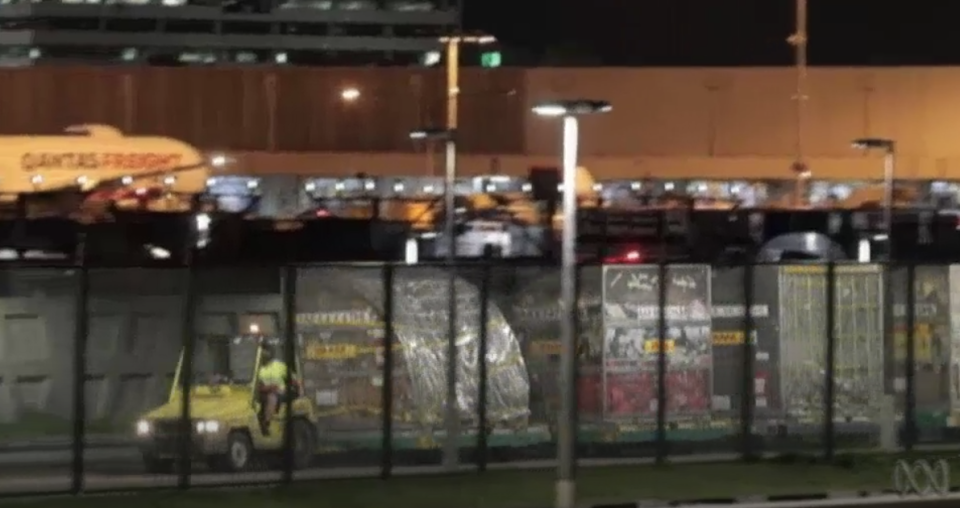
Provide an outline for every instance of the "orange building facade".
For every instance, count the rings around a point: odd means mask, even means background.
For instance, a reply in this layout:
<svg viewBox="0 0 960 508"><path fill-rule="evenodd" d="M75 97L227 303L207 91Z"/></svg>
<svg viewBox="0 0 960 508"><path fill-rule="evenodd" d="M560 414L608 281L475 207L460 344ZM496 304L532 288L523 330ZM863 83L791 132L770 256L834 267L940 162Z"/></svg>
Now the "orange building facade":
<svg viewBox="0 0 960 508"><path fill-rule="evenodd" d="M583 119L581 131L581 162L600 179L792 179L790 166L798 150L798 126L802 123L802 150L815 179L868 180L880 178L879 154L863 154L850 148L851 139L866 136L893 138L898 144L898 179L960 180L960 68L848 68L810 69L807 94L799 122L795 100L795 74L792 68L746 69L503 69L466 69L461 73L460 166L465 174L525 175L530 166L558 164L560 122L531 116L529 109L537 101L562 97L606 99L615 107L610 114ZM394 68L322 69L267 67L205 68L39 67L0 71L0 135L51 134L75 124L108 124L130 135L157 135L177 138L210 153L224 154L229 162L220 171L246 175L291 174L344 177L358 173L387 176L427 175L436 172L443 159L407 139L408 130L444 121L444 82L439 70ZM343 101L340 91L351 86L361 92L356 100Z"/></svg>

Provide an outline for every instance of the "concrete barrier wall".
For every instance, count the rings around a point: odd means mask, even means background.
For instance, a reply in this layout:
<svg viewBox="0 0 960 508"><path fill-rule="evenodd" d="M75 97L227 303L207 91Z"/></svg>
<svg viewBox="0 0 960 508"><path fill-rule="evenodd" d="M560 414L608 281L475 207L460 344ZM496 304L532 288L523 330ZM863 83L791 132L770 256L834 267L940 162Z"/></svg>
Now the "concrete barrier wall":
<svg viewBox="0 0 960 508"><path fill-rule="evenodd" d="M86 407L88 420L108 425L127 423L138 414L162 402L168 394L182 344L183 293L186 285L186 274L179 270L93 270L90 275L89 334L86 358ZM0 329L0 424L33 419L69 421L73 412L74 354L77 279L74 272L60 270L6 272L0 307L3 325ZM232 335L255 320L265 333L276 333L279 328L280 291L269 294L243 294L258 282L256 276L233 274L230 284L224 282L222 273L206 273L198 277L199 303L196 328L200 334Z"/></svg>

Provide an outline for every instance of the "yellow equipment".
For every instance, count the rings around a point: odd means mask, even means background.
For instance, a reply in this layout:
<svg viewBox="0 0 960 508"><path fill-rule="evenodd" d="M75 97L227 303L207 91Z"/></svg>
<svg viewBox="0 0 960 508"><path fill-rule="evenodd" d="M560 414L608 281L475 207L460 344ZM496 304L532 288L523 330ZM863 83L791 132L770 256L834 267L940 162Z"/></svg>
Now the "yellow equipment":
<svg viewBox="0 0 960 508"><path fill-rule="evenodd" d="M279 456L283 450L287 403L283 398L265 434L261 428L259 416L260 404L256 375L263 359L261 345L282 346L278 339L253 334L234 337L207 337L197 341L193 364L194 370L190 394L189 452L191 460L206 462L213 470L237 472L250 468L257 456ZM180 455L184 428L182 415L183 399L182 381L184 361L182 354L167 403L144 415L137 424L136 434L147 471L158 473L172 471ZM297 384L293 383L286 396L294 397L290 404L294 468L308 467L317 450L316 409L313 401L305 396ZM294 365L289 366L292 378L302 371L297 347L297 352Z"/></svg>

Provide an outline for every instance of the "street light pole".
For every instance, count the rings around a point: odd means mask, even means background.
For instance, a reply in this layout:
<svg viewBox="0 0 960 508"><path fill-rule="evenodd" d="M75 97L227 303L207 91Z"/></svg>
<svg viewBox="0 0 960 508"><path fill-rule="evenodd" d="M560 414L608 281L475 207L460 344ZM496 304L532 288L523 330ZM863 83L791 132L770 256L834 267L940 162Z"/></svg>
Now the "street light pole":
<svg viewBox="0 0 960 508"><path fill-rule="evenodd" d="M576 310L576 269L575 246L577 232L576 209L576 179L579 126L576 116L565 116L563 120L563 140L562 144L563 184L562 214L563 218L561 248L561 287L560 291L562 318L560 325L561 359L561 391L562 395L560 421L558 427L558 475L556 487L556 508L574 508L576 496L575 482L576 444L576 389L575 385L576 369L576 343L574 314Z"/></svg>
<svg viewBox="0 0 960 508"><path fill-rule="evenodd" d="M890 351L894 346L894 293L892 277L893 270L891 265L893 244L892 232L894 185L896 175L895 171L896 143L893 139L875 138L862 138L854 140L852 144L854 148L864 151L875 150L884 150L884 158L883 178L884 182L882 211L884 246L881 260L883 273L882 300L882 318L883 342L885 350ZM895 362L891 360L889 363L885 361L884 369L888 372L893 372ZM893 383L887 383L884 388L890 395L896 392ZM891 420L881 422L882 428L892 428L896 424ZM912 293L915 288L907 288ZM889 381L894 376L886 376ZM886 430L881 434L890 434ZM892 409L887 413L892 414Z"/></svg>
<svg viewBox="0 0 960 508"><path fill-rule="evenodd" d="M447 92L446 90L447 108L446 129L454 132L458 126L459 82L460 50L461 44L473 44L482 45L496 43L496 38L489 35L470 35L459 34L441 37L439 41L445 45L445 61Z"/></svg>
<svg viewBox="0 0 960 508"><path fill-rule="evenodd" d="M457 372L458 362L457 345L458 333L457 318L456 277L455 204L456 150L455 130L450 130L446 139L444 201L445 212L444 235L448 244L446 259L448 275L448 286L447 293L448 303L447 372L445 427L446 431L444 444L443 467L454 470L459 462L459 452L460 418L457 394Z"/></svg>
<svg viewBox="0 0 960 508"><path fill-rule="evenodd" d="M447 113L446 126L448 130L456 130L458 121L459 72L460 37L447 37L445 43L446 49Z"/></svg>
<svg viewBox="0 0 960 508"><path fill-rule="evenodd" d="M795 32L788 37L787 42L794 47L795 59L796 88L793 98L795 105L796 136L795 141L795 160L793 164L793 168L796 175L795 195L794 199L797 205L804 205L808 191L807 185L811 175L805 161L805 105L807 98L806 90L807 66L808 61L807 54L808 37L807 22L807 0L795 0Z"/></svg>
<svg viewBox="0 0 960 508"><path fill-rule="evenodd" d="M448 334L445 425L446 434L443 449L443 466L451 471L459 464L459 451L460 417L457 402L457 347L456 296L455 183L457 170L456 161L457 150L456 133L458 127L460 44L488 44L497 41L494 37L487 35L468 35L458 34L441 37L439 41L445 45L446 53L447 109L446 128L443 134L445 142L445 184L444 189L445 219L444 236L447 243L446 260L448 275L448 288L447 292L448 304Z"/></svg>
<svg viewBox="0 0 960 508"><path fill-rule="evenodd" d="M456 250L455 231L456 217L455 206L456 152L456 131L451 129L441 129L425 128L410 132L410 138L415 140L436 141L443 141L445 146L444 207L445 212L443 234L442 238L447 245L445 256L445 266L448 273L447 284L447 319L446 382L444 420L445 437L443 447L443 466L454 470L459 462L459 452L460 418L457 394L458 351L457 346L458 327L457 322L456 277Z"/></svg>
<svg viewBox="0 0 960 508"><path fill-rule="evenodd" d="M558 417L557 432L558 475L556 485L555 508L574 508L576 500L575 468L576 462L576 418L577 404L576 381L576 268L577 202L576 176L579 138L578 116L589 114L604 113L611 110L609 103L600 101L572 100L541 104L533 108L534 113L543 116L563 117L562 157L562 173L563 191L562 210L563 218L561 252L561 280L560 303L562 314L560 322L560 413Z"/></svg>
<svg viewBox="0 0 960 508"><path fill-rule="evenodd" d="M894 191L895 165L895 144L891 141L886 148L884 158L884 222L888 245L886 251L889 260L892 242L892 218Z"/></svg>

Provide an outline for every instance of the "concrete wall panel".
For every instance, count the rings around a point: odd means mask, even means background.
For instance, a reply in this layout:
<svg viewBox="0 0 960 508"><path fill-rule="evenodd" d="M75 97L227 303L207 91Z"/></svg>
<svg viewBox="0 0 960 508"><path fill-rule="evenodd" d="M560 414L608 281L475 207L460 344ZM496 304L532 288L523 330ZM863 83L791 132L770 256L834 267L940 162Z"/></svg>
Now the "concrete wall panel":
<svg viewBox="0 0 960 508"><path fill-rule="evenodd" d="M0 70L0 134L56 133L73 124L105 123L134 134L168 135L210 151L320 152L327 151L386 151L413 152L425 150L408 139L410 129L444 124L445 86L441 69L393 68L304 68L254 67L130 68L37 67L28 69ZM465 152L510 153L522 152L522 120L516 97L523 97L523 71L466 69L462 72L461 147ZM360 89L361 97L352 103L341 100L341 90L350 87Z"/></svg>
<svg viewBox="0 0 960 508"><path fill-rule="evenodd" d="M541 97L581 97L603 99L613 102L614 112L583 122L581 152L585 160L615 159L618 173L665 175L671 167L694 164L701 176L727 176L751 165L756 159L771 158L766 166L786 169L797 150L796 72L791 68L761 69L536 69L527 71L527 93L531 104ZM955 168L960 152L956 139L960 120L954 113L960 105L960 68L811 68L808 73L803 118L803 149L815 169L831 160L842 159L841 165L859 165L864 156L849 148L851 139L864 136L890 137L896 140L901 157L900 172L904 177L960 177ZM527 154L546 157L559 152L558 125L532 118L527 120ZM865 166L853 172L870 177L875 171Z"/></svg>
<svg viewBox="0 0 960 508"><path fill-rule="evenodd" d="M871 132L870 99L875 80L872 70L861 71L844 69L818 69L809 77L803 118L805 127L804 138L804 147L817 156L842 157L858 156L851 148L851 140L855 138L880 134ZM789 121L796 116L794 111L786 111L785 116L785 134L793 143L796 139L796 127ZM795 145L790 144L786 153L790 154ZM796 108L796 104L791 101L789 107ZM792 97L794 90L790 89L788 97ZM790 88L793 83L787 83L786 88ZM790 75L785 79L790 82Z"/></svg>
<svg viewBox="0 0 960 508"><path fill-rule="evenodd" d="M182 343L182 272L169 270L93 270L90 277L91 292L85 389L87 416L95 433L110 425L125 429L136 416L161 403L168 396ZM74 275L61 269L19 273L4 272L4 295L0 302L0 423L33 424L38 417L42 419L45 432L58 425L64 435L69 431L73 408L73 353L75 314ZM245 296L243 286L262 286L263 278L253 274L245 281L227 287L221 273L199 278L205 292L215 290L212 284L219 283L222 290L201 295L197 321L199 333L233 334L248 328L251 322L257 322L264 333L279 333L280 293ZM234 281L242 278L235 271L232 275Z"/></svg>
<svg viewBox="0 0 960 508"><path fill-rule="evenodd" d="M749 69L737 72L732 72L720 83L716 91L720 105L712 119L716 126L716 155L744 155L767 156L792 153L794 144L794 130L791 123L794 107L791 97L794 93L794 85L776 70L758 69ZM674 104L678 108L689 107L683 104Z"/></svg>
<svg viewBox="0 0 960 508"><path fill-rule="evenodd" d="M665 155L684 155L707 152L710 140L709 119L713 96L708 87L713 76L694 71L678 71L670 73L623 69L535 69L527 71L528 109L540 101L564 98L600 99L610 101L614 107L613 111L600 117L584 117L581 131L582 153L588 155L621 156L642 153ZM534 154L549 154L558 152L561 138L559 122L528 116L526 136L526 152Z"/></svg>

